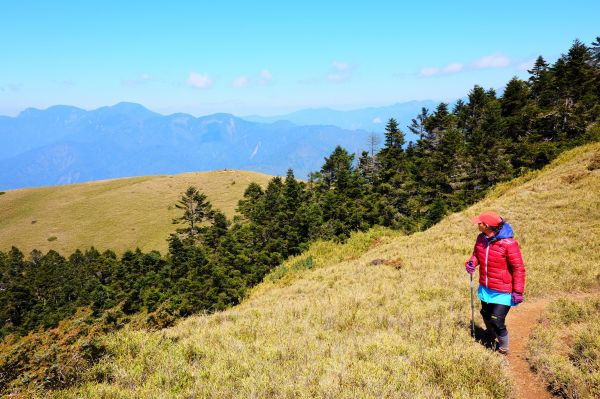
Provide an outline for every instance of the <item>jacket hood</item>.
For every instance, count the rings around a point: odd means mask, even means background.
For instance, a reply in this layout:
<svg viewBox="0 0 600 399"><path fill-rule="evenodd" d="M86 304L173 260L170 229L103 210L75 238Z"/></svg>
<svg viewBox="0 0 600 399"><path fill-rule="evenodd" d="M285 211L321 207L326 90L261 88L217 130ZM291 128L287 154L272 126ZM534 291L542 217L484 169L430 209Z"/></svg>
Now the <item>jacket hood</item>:
<svg viewBox="0 0 600 399"><path fill-rule="evenodd" d="M505 222L503 226L499 232L493 238L493 239L497 239L512 238L514 237L513 229L512 228L509 224Z"/></svg>

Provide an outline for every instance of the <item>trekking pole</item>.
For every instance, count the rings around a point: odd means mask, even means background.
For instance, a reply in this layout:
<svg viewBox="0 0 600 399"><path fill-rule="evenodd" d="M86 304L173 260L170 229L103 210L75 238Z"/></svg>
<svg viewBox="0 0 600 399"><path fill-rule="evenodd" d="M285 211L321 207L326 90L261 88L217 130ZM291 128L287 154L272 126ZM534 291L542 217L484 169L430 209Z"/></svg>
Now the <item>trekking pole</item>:
<svg viewBox="0 0 600 399"><path fill-rule="evenodd" d="M474 291L473 276L474 275L470 274L470 284L471 304L471 333L473 338L475 337L474 320Z"/></svg>

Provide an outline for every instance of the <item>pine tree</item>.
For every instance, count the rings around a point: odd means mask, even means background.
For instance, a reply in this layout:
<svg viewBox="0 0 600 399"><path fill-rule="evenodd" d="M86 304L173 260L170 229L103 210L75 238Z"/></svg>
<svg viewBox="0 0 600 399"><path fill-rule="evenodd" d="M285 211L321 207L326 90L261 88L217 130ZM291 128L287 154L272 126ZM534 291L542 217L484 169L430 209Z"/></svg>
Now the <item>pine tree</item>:
<svg viewBox="0 0 600 399"><path fill-rule="evenodd" d="M504 93L501 99L501 113L503 117L507 117L516 116L526 106L528 98L529 92L528 88L525 82L514 76L507 84L505 88Z"/></svg>
<svg viewBox="0 0 600 399"><path fill-rule="evenodd" d="M596 68L600 68L600 36L597 36L594 42L592 42L591 48L592 60L593 64Z"/></svg>
<svg viewBox="0 0 600 399"><path fill-rule="evenodd" d="M425 133L425 124L429 116L429 110L422 106L421 111L417 117L412 119L409 128L410 131L417 136L419 140L423 140Z"/></svg>
<svg viewBox="0 0 600 399"><path fill-rule="evenodd" d="M190 186L182 196L176 205L176 208L183 211L183 215L173 219L173 224L184 224L185 227L176 229L178 233L188 237L195 238L199 231L202 223L211 218L212 207L205 194L201 193L196 187Z"/></svg>
<svg viewBox="0 0 600 399"><path fill-rule="evenodd" d="M448 110L448 104L442 102L437 107L435 112L430 116L427 119L424 123L425 127L425 133L421 143L428 152L436 148L439 143L441 133L450 127L453 122L452 117Z"/></svg>
<svg viewBox="0 0 600 399"><path fill-rule="evenodd" d="M322 177L322 181L325 189L335 188L335 189L343 192L348 187L351 175L354 156L348 153L345 149L340 146L337 146L329 157L325 157L325 162L322 167L320 172Z"/></svg>
<svg viewBox="0 0 600 399"><path fill-rule="evenodd" d="M377 155L376 160L380 165L380 175L383 182L387 182L401 169L404 162L404 152L403 147L405 143L405 135L398 127L397 121L392 117L388 122L385 129L385 145Z"/></svg>
<svg viewBox="0 0 600 399"><path fill-rule="evenodd" d="M549 69L549 65L541 55L536 60L531 70L528 70L531 76L528 80L530 87L531 95L536 103L541 107L548 107L553 103L555 96L553 85L554 76Z"/></svg>
<svg viewBox="0 0 600 399"><path fill-rule="evenodd" d="M389 149L401 149L404 144L405 144L405 140L404 133L399 129L397 121L393 118L390 118L385 128L385 147Z"/></svg>
<svg viewBox="0 0 600 399"><path fill-rule="evenodd" d="M263 218L264 209L262 200L264 193L261 187L257 183L251 182L248 186L245 191L242 199L238 203L237 211L249 221L257 223Z"/></svg>

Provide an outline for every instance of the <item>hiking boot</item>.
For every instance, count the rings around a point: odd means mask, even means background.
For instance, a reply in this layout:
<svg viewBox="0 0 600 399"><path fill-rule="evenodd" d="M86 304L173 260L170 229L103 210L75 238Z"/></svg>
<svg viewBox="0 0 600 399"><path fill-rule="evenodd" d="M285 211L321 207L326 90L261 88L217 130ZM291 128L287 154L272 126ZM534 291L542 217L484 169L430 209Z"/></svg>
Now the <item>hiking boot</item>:
<svg viewBox="0 0 600 399"><path fill-rule="evenodd" d="M501 354L506 355L508 354L509 346L509 337L508 333L504 336L497 337L498 343L497 351Z"/></svg>

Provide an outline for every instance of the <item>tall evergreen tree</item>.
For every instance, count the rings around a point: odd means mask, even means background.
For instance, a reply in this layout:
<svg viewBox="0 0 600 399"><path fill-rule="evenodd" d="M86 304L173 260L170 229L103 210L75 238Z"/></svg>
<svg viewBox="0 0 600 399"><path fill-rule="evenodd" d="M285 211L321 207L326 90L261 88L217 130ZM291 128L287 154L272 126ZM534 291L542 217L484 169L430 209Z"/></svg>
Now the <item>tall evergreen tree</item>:
<svg viewBox="0 0 600 399"><path fill-rule="evenodd" d="M194 238L198 233L202 223L210 219L211 217L212 206L207 200L206 194L201 193L195 186L190 186L182 196L176 205L176 208L183 211L183 215L173 219L173 224L183 224L186 226L176 229L178 233L188 237Z"/></svg>
<svg viewBox="0 0 600 399"><path fill-rule="evenodd" d="M423 106L420 113L416 117L411 120L411 124L408 129L414 134L421 140L424 138L425 132L425 123L429 116L429 110Z"/></svg>

